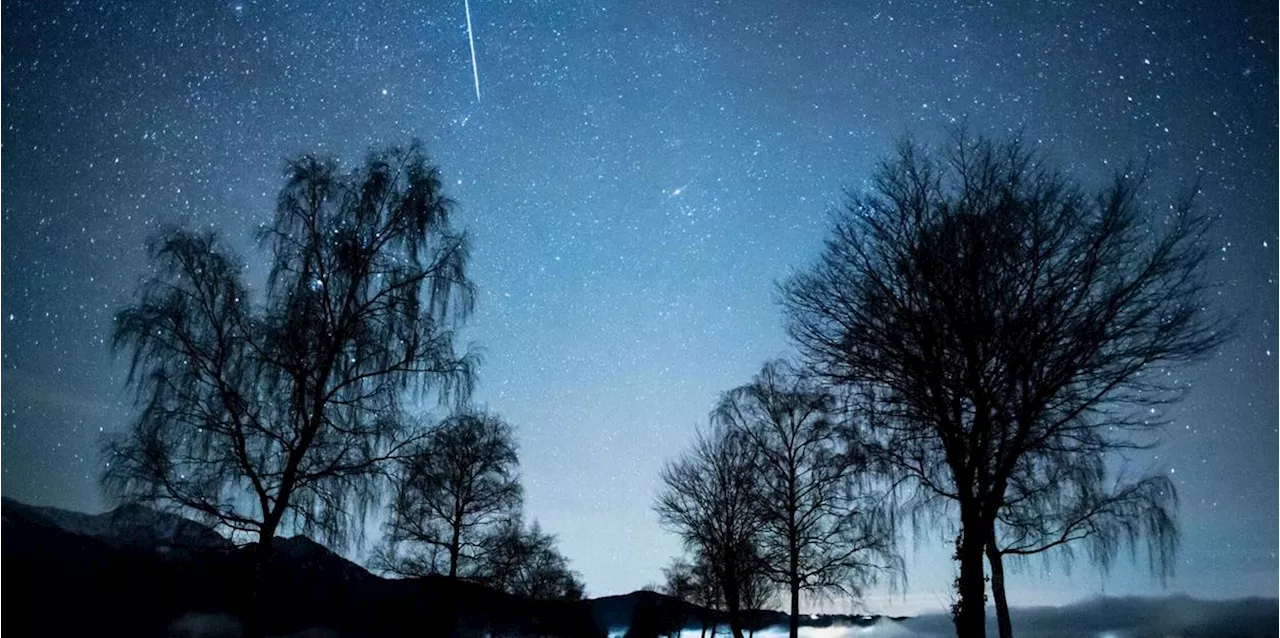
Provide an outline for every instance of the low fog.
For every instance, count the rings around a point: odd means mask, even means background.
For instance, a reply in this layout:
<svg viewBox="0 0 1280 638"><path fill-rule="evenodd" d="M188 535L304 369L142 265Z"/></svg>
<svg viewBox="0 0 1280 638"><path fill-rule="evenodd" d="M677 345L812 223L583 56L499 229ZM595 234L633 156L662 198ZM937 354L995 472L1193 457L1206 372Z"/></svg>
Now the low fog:
<svg viewBox="0 0 1280 638"><path fill-rule="evenodd" d="M1261 636L1276 636L1278 600L1255 598L1226 601L1204 601L1183 597L1157 598L1136 598L1102 598L1067 606L1013 609L1012 618L1015 634L1021 638L1171 638ZM943 614L928 614L901 621L882 619L873 626L804 627L799 636L806 638L944 638L956 635L951 618ZM754 633L755 638L778 638L788 635L785 626ZM998 635L994 616L989 610L987 635ZM701 638L701 631L691 630L683 633L681 638ZM716 635L730 635L724 626Z"/></svg>

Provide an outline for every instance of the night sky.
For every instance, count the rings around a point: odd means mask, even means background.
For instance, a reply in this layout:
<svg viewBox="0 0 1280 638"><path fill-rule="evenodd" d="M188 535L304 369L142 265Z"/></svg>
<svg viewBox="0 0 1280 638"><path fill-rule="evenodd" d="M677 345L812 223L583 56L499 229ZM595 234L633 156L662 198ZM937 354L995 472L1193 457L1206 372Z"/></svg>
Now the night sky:
<svg viewBox="0 0 1280 638"><path fill-rule="evenodd" d="M1239 335L1207 363L1175 373L1194 386L1155 453L1132 456L1132 466L1170 472L1182 494L1183 552L1168 591L1125 557L1105 579L1081 562L1071 572L1034 562L1009 578L1012 605L1057 604L1098 594L1182 592L1205 598L1277 594L1277 8L1274 2L719 2L473 2L471 6L481 98L476 98L462 1L260 3L246 2L4 2L2 55L2 487L4 495L40 504L100 512L98 443L131 419L131 397L108 347L112 318L145 270L144 241L166 223L217 227L251 262L251 281L260 282L266 257L253 249L252 230L270 220L286 157L317 150L353 163L373 144L423 139L474 242L472 272L481 296L465 337L485 348L477 400L517 425L528 514L555 535L593 596L627 592L661 579L660 569L681 547L651 511L661 465L687 445L722 391L747 381L767 358L789 353L773 283L817 259L829 215L845 188L863 189L871 167L904 132L931 141L957 120L990 135L1018 130L1078 179L1094 184L1129 160L1150 160L1153 202L1164 203L1201 177L1200 205L1217 216L1210 276L1221 284L1212 301L1241 317ZM875 590L866 605L876 612L940 611L951 599L950 535L940 530L905 544L909 569L906 596Z"/></svg>

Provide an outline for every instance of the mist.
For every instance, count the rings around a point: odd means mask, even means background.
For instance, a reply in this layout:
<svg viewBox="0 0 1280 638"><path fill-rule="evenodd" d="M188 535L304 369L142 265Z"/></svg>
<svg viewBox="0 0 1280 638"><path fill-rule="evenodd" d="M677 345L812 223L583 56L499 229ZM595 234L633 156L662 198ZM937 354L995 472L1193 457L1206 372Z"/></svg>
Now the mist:
<svg viewBox="0 0 1280 638"><path fill-rule="evenodd" d="M1015 634L1021 638L1196 638L1255 636L1276 636L1280 605L1278 599L1252 598L1221 601L1196 600L1182 595L1163 598L1130 597L1118 598L1100 598L1061 607L1039 607L1014 609L1011 614ZM899 621L883 618L868 626L801 627L801 638L944 638L956 635L950 616L936 612ZM755 632L754 638L778 638L788 635L785 625ZM997 635L994 614L988 609L987 635ZM681 638L702 638L701 630L685 630ZM716 635L728 635L728 627L720 627ZM611 632L610 636L622 636L626 631Z"/></svg>

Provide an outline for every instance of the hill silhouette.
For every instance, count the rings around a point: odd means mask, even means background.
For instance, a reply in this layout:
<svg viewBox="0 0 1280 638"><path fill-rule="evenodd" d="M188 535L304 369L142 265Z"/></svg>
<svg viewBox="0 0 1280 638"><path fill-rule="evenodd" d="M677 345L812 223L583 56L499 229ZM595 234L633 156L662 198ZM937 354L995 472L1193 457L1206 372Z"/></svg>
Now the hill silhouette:
<svg viewBox="0 0 1280 638"><path fill-rule="evenodd" d="M5 497L0 505L3 522L3 558L8 589L4 628L20 633L70 635L83 632L149 636L180 635L198 624L219 635L234 635L249 606L253 544L238 548L208 527L177 516L133 505L96 515L28 505ZM520 598L473 583L438 577L388 579L375 575L307 537L278 538L268 570L264 629L276 636L318 629L335 636L403 636L406 631L431 635L479 635L602 636L613 630L630 628L630 635L653 635L679 628L723 622L722 614L649 591L582 601L543 601ZM759 612L754 624L761 627L778 622L778 612ZM74 612L50 614L50 609Z"/></svg>
<svg viewBox="0 0 1280 638"><path fill-rule="evenodd" d="M253 545L238 548L201 524L133 506L94 516L26 505L5 497L0 508L3 521L3 556L7 589L4 628L18 633L68 635L84 632L145 636L170 635L173 624L196 615L233 619L243 617L249 606ZM304 536L277 540L266 579L268 616L263 621L269 634L284 635L318 627L338 636L403 636L406 630L433 635L523 634L557 636L600 636L606 633L595 625L590 602L537 601L519 598L474 584L437 577L396 580L379 577ZM159 525L150 529L142 522L150 520ZM52 614L46 609L73 612Z"/></svg>

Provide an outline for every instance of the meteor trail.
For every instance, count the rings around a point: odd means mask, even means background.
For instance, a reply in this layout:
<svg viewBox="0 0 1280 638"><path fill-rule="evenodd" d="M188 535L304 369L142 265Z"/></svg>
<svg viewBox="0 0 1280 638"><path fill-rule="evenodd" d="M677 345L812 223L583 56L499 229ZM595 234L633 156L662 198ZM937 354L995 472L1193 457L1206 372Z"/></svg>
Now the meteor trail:
<svg viewBox="0 0 1280 638"><path fill-rule="evenodd" d="M478 103L480 100L480 87L478 77L478 70L476 62L476 57L469 6L469 0L464 0L464 7L466 14L468 37L470 48L476 97Z"/></svg>

